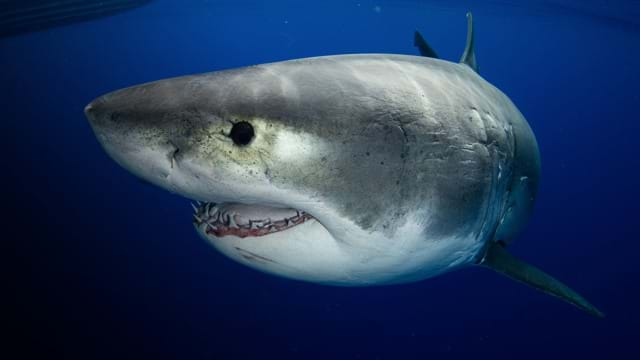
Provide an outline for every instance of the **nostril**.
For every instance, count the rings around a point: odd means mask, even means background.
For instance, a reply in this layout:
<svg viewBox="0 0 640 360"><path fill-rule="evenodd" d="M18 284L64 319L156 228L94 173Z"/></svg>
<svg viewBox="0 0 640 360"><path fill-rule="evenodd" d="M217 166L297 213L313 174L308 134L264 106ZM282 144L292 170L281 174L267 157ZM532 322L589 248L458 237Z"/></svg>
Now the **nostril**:
<svg viewBox="0 0 640 360"><path fill-rule="evenodd" d="M120 122L122 118L122 114L119 112L112 112L108 117L111 121L115 123Z"/></svg>

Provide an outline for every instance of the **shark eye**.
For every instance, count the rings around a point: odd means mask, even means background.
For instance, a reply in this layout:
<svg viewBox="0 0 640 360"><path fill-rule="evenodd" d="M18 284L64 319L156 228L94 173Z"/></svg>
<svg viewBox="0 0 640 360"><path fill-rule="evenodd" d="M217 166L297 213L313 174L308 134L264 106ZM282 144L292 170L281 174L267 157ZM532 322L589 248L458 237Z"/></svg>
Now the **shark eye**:
<svg viewBox="0 0 640 360"><path fill-rule="evenodd" d="M253 126L249 123L245 121L241 121L234 124L229 135L235 144L241 146L247 145L252 140L255 135Z"/></svg>

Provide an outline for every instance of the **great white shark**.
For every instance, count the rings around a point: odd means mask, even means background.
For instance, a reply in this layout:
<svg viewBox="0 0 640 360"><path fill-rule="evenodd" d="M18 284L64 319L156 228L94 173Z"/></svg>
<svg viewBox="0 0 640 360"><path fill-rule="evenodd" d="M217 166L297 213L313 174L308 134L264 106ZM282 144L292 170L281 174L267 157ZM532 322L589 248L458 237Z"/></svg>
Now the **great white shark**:
<svg viewBox="0 0 640 360"><path fill-rule="evenodd" d="M467 44L460 63L441 60L417 31L414 42L423 56L380 54L339 55L300 59L162 80L115 91L95 99L84 110L101 145L116 162L142 179L196 201L194 223L197 232L223 254L252 268L289 278L340 286L361 286L413 282L474 265L485 266L565 300L594 315L603 316L600 311L560 281L509 254L506 249L532 213L540 172L540 158L535 136L522 114L505 94L478 75L475 55L472 17L468 14Z"/></svg>

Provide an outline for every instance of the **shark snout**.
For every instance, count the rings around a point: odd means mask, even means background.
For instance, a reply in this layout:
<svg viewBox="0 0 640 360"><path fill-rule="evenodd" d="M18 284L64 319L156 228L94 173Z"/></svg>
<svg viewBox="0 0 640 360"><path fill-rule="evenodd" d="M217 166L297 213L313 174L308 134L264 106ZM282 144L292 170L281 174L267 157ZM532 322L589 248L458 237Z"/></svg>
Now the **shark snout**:
<svg viewBox="0 0 640 360"><path fill-rule="evenodd" d="M85 106L84 113L97 140L108 155L120 165L137 176L149 182L173 191L174 187L168 180L170 174L175 172L177 168L177 153L181 156L178 135L181 124L174 113L180 114L180 109L176 110L167 102L168 97L165 92L158 91L159 87L153 84L132 87L108 93L97 98Z"/></svg>
<svg viewBox="0 0 640 360"><path fill-rule="evenodd" d="M101 97L94 100L85 106L84 111L84 113L86 117L92 125L99 116L102 111L103 113L104 108L103 103L104 105L104 101Z"/></svg>
<svg viewBox="0 0 640 360"><path fill-rule="evenodd" d="M149 109L145 108L146 99L136 94L135 88L130 88L116 91L99 96L85 106L84 113L91 126L97 133L106 132L121 132L124 136L134 124L139 123Z"/></svg>

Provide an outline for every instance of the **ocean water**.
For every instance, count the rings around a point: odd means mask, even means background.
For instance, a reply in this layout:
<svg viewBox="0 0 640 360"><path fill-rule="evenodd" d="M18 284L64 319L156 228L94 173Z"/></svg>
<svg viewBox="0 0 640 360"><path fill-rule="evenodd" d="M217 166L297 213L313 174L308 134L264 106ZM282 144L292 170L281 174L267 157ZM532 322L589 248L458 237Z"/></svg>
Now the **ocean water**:
<svg viewBox="0 0 640 360"><path fill-rule="evenodd" d="M0 39L0 96L4 140L5 255L9 287L3 297L10 302L4 324L11 335L2 350L18 352L2 358L148 358L195 359L277 358L416 359L532 359L565 357L626 359L639 358L640 294L638 262L639 154L640 4L636 1L187 1L158 0L139 8L108 17ZM606 313L606 319L596 319L562 302L484 269L470 268L412 284L369 288L337 288L287 280L256 272L223 257L197 236L192 226L188 200L140 182L112 161L98 144L83 114L83 107L94 98L114 89L163 78L303 57L347 53L386 53L415 54L413 31L418 29L443 58L457 62L465 46L466 10L474 11L477 57L482 76L508 94L528 120L537 137L542 156L542 179L535 212L528 226L510 247L512 252L566 282Z"/></svg>

